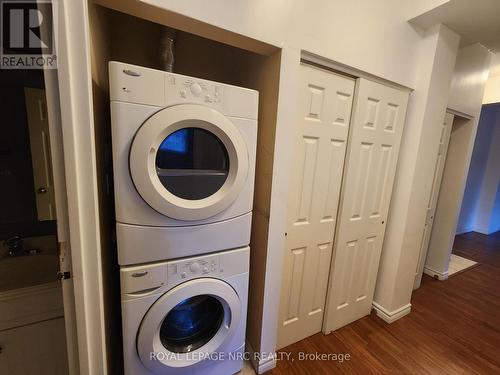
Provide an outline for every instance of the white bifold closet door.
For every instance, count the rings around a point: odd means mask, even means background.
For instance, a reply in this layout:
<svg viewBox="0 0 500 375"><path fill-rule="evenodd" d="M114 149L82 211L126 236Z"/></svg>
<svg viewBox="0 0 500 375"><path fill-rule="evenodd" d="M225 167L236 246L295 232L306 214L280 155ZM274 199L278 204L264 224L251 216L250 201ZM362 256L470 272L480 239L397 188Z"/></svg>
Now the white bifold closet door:
<svg viewBox="0 0 500 375"><path fill-rule="evenodd" d="M334 249L329 282L323 332L328 333L362 317L370 313L389 208L409 93L404 90L390 87L361 78L357 81L353 115L349 140L338 221L334 244Z"/></svg>
<svg viewBox="0 0 500 375"><path fill-rule="evenodd" d="M353 98L355 80L325 70L307 65L301 65L299 115L297 119L299 126L294 150L293 169L288 200L287 233L280 306L278 337L278 349L321 331L322 326L336 219Z"/></svg>
<svg viewBox="0 0 500 375"><path fill-rule="evenodd" d="M434 172L433 183L427 206L427 212L425 222L424 231L422 237L419 258L416 271L414 285L414 290L420 287L422 277L428 249L439 195L446 159L454 118L453 114L447 112L441 128L441 134L439 147L434 167Z"/></svg>

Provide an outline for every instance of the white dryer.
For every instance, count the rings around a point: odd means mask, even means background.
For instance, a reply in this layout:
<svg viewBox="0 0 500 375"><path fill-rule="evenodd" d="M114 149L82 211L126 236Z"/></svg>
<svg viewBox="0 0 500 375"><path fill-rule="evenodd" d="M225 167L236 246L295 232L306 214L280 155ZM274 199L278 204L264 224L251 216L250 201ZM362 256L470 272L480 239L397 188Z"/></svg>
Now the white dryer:
<svg viewBox="0 0 500 375"><path fill-rule="evenodd" d="M120 270L121 284L122 316L125 375L180 374L199 375L229 375L238 372L243 366L243 355L245 339L249 259L249 247L180 260L154 263L147 265L124 267Z"/></svg>
<svg viewBox="0 0 500 375"><path fill-rule="evenodd" d="M257 133L258 91L117 62L110 62L109 67L115 198L119 264L126 265L156 261L240 247L249 244L253 198Z"/></svg>

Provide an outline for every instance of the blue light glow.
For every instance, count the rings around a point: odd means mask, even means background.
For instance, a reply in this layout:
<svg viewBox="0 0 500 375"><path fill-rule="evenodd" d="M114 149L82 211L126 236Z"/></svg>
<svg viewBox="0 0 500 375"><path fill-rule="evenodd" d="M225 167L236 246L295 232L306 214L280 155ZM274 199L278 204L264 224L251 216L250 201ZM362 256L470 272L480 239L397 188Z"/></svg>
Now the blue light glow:
<svg viewBox="0 0 500 375"><path fill-rule="evenodd" d="M162 142L160 146L160 150L169 152L173 152L185 154L188 148L188 129L181 129L176 131L171 134Z"/></svg>

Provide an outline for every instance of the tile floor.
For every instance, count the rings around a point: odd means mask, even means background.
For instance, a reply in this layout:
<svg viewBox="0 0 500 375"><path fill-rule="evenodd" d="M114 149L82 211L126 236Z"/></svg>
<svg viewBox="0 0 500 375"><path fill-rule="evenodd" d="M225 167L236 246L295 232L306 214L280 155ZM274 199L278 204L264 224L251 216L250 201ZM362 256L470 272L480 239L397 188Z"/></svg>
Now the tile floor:
<svg viewBox="0 0 500 375"><path fill-rule="evenodd" d="M455 254L451 254L451 256L448 269L448 275L450 276L456 273L464 270L477 264L477 262L464 258Z"/></svg>

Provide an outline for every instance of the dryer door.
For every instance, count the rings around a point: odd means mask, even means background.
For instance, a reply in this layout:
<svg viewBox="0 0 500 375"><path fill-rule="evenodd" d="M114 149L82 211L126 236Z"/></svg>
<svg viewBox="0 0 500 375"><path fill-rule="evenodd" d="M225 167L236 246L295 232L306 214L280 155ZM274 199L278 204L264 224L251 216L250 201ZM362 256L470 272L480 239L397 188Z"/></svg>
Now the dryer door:
<svg viewBox="0 0 500 375"><path fill-rule="evenodd" d="M248 174L248 153L246 144L238 129L223 115L212 108L193 104L182 104L162 109L146 120L137 133L132 143L129 160L132 179L140 195L155 210L171 218L182 220L203 220L219 213L231 205L243 188Z"/></svg>
<svg viewBox="0 0 500 375"><path fill-rule="evenodd" d="M209 359L210 354L222 351L234 334L241 316L241 303L235 290L228 284L220 280L211 278L202 278L188 281L172 289L157 300L146 314L139 329L137 340L137 348L139 356L144 366L156 373L169 369L171 373L182 373L193 366L203 366L202 360Z"/></svg>

